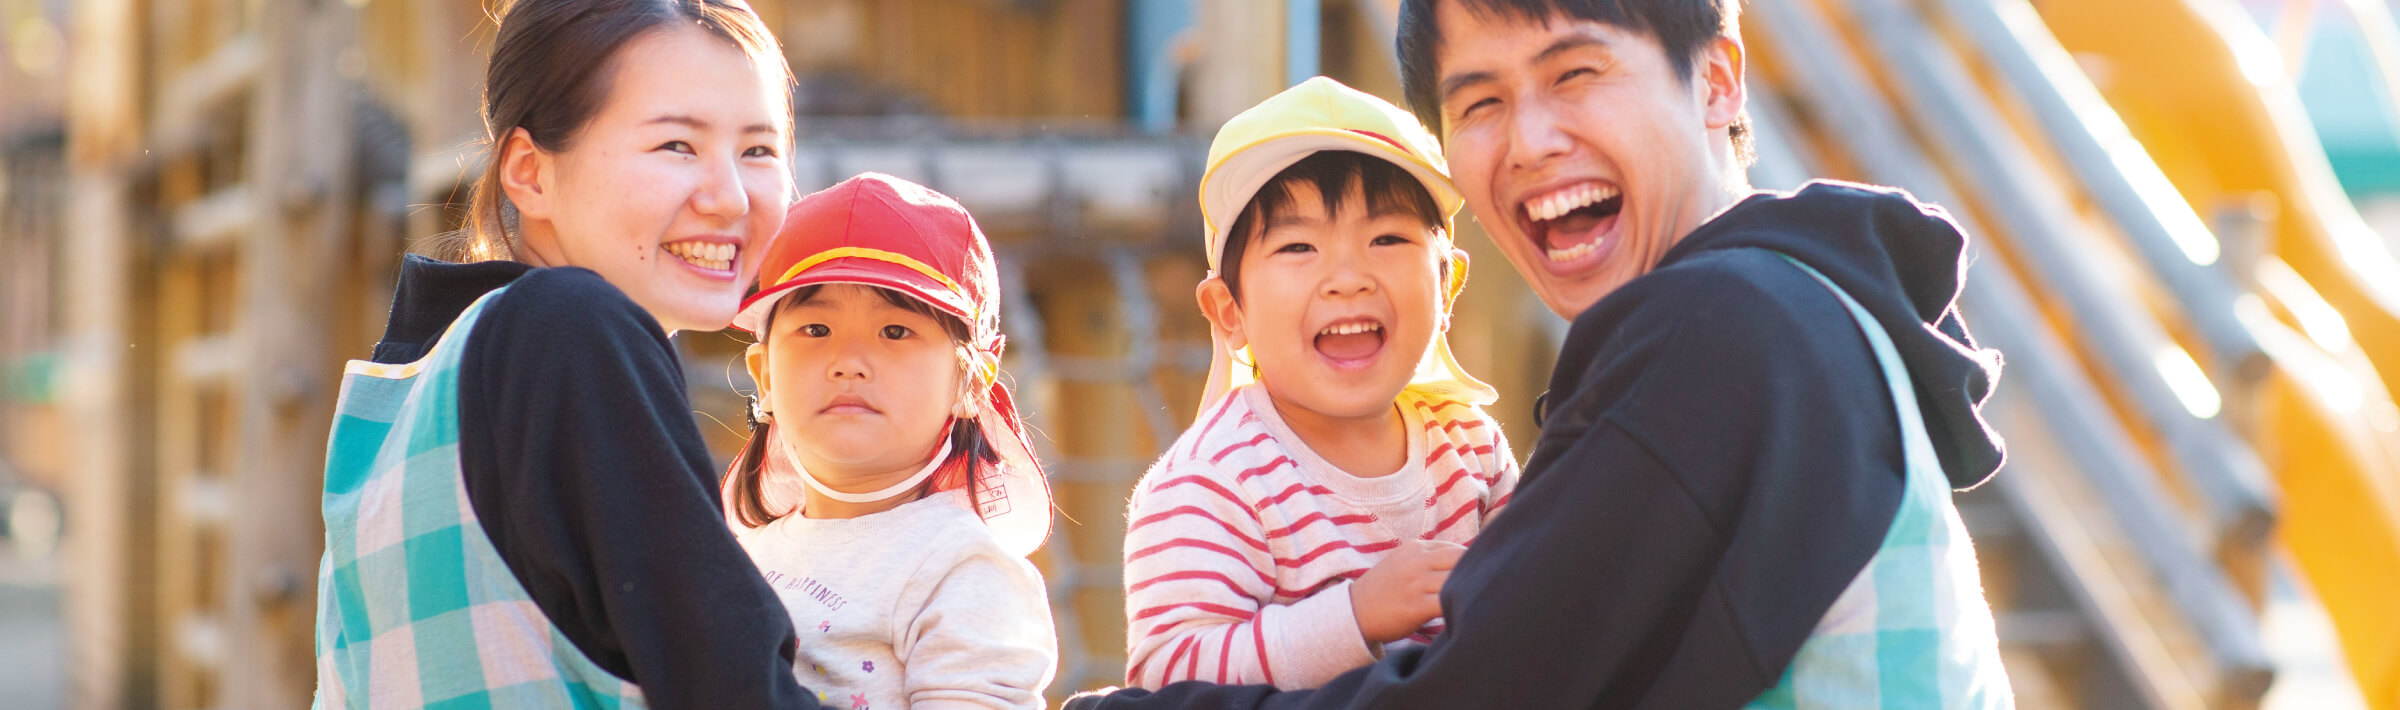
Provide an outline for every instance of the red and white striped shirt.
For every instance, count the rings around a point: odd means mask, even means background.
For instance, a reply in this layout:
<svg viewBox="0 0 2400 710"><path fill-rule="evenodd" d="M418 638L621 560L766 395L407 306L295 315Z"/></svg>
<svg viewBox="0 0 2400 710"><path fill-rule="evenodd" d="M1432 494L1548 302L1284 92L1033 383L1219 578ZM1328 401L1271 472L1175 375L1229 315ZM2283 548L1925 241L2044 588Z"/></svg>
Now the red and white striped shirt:
<svg viewBox="0 0 2400 710"><path fill-rule="evenodd" d="M1505 504L1518 479L1518 466L1496 424L1478 406L1404 391L1396 400L1409 433L1408 465L1392 475L1364 479L1338 470L1314 453L1284 424L1262 387L1238 387L1198 420L1137 484L1131 500L1125 550L1129 659L1127 685L1153 689L1181 679L1310 689L1381 655L1364 638L1350 603L1349 585L1403 539L1418 538L1468 543ZM1441 631L1438 618L1420 630L1419 642Z"/></svg>

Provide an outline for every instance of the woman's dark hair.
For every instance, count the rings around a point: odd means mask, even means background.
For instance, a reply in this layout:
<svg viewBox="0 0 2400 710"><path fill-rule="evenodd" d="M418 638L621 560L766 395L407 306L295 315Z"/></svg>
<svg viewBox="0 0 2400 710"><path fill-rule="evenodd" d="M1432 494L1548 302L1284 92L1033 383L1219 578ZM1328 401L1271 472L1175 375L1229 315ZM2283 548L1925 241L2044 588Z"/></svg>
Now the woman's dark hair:
<svg viewBox="0 0 2400 710"><path fill-rule="evenodd" d="M920 498L930 492L967 487L972 504L980 510L982 477L976 475L977 469L1000 462L1000 456L985 437L977 419L955 420L949 434L952 453L914 495ZM732 467L730 484L731 506L745 527L758 527L777 520L782 514L765 508L762 469L771 433L767 425L754 419L751 423L750 441ZM889 304L936 320L956 348L971 347L973 334L964 320L939 310L924 301L890 289L871 288ZM822 284L796 288L769 311L759 332L762 343L772 330L776 312L811 301L823 288ZM982 411L989 416L989 402Z"/></svg>
<svg viewBox="0 0 2400 710"><path fill-rule="evenodd" d="M1444 215L1425 186L1411 173L1393 162L1363 153L1344 150L1325 150L1309 155L1276 174L1254 194L1230 227L1217 272L1238 305L1242 301L1239 263L1251 244L1263 235L1265 225L1295 208L1294 186L1308 183L1318 191L1326 213L1331 216L1354 190L1363 197L1365 210L1371 215L1404 214L1418 218L1429 228L1438 230L1444 227ZM1449 260L1442 260L1442 278L1448 279Z"/></svg>
<svg viewBox="0 0 2400 710"><path fill-rule="evenodd" d="M779 74L788 88L792 73L773 34L742 0L514 0L496 12L497 36L486 71L482 108L491 160L472 190L465 228L440 238L437 247L442 256L460 261L511 259L515 252L515 214L502 189L500 159L508 138L518 127L526 130L535 146L552 153L567 149L605 102L616 55L624 45L648 32L678 25L695 26L730 42L755 61Z"/></svg>

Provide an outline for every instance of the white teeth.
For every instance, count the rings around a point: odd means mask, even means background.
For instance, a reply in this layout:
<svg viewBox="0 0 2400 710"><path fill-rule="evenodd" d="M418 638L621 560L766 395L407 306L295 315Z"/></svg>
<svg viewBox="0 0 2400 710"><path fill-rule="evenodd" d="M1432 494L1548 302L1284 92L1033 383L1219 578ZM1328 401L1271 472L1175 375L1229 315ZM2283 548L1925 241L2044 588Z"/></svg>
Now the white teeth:
<svg viewBox="0 0 2400 710"><path fill-rule="evenodd" d="M1577 259L1589 254L1597 248L1599 240L1561 249L1549 249L1546 253L1547 258L1554 262L1565 262Z"/></svg>
<svg viewBox="0 0 2400 710"><path fill-rule="evenodd" d="M1327 327L1320 331L1319 335L1343 335L1379 331L1382 327L1375 323L1357 323L1339 324Z"/></svg>
<svg viewBox="0 0 2400 710"><path fill-rule="evenodd" d="M662 246L661 249L682 259L689 263L708 269L728 272L740 250L733 244L688 242L674 242Z"/></svg>
<svg viewBox="0 0 2400 710"><path fill-rule="evenodd" d="M1528 214L1535 221L1547 221L1555 219L1577 209L1616 197L1620 193L1615 187L1588 183L1568 188L1530 201L1527 205Z"/></svg>

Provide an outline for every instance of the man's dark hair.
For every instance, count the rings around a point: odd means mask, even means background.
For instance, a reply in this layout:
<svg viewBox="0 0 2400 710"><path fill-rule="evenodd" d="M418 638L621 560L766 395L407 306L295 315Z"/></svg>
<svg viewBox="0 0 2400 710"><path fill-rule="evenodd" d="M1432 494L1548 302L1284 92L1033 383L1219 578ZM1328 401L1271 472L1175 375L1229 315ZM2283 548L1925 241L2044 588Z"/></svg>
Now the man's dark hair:
<svg viewBox="0 0 2400 710"><path fill-rule="evenodd" d="M1688 84L1693 78L1695 61L1714 39L1732 34L1738 21L1739 0L1404 0L1400 13L1396 42L1405 97L1415 115L1437 136L1444 136L1436 52L1442 41L1436 17L1437 4L1444 2L1462 3L1466 9L1481 16L1497 15L1509 19L1540 22L1556 18L1581 19L1656 36L1679 79ZM1747 166L1754 157L1750 121L1746 111L1728 129L1737 160Z"/></svg>
<svg viewBox="0 0 2400 710"><path fill-rule="evenodd" d="M1240 262L1249 245L1263 235L1265 225L1294 209L1297 204L1293 189L1303 182L1317 189L1327 215L1334 214L1343 199L1355 190L1362 196L1369 215L1406 214L1417 218L1430 229L1443 229L1444 216L1428 190L1411 172L1389 161L1360 152L1328 149L1311 154L1278 173L1252 197L1228 230L1218 273L1238 305L1241 301ZM1442 268L1445 280L1449 262L1445 259Z"/></svg>

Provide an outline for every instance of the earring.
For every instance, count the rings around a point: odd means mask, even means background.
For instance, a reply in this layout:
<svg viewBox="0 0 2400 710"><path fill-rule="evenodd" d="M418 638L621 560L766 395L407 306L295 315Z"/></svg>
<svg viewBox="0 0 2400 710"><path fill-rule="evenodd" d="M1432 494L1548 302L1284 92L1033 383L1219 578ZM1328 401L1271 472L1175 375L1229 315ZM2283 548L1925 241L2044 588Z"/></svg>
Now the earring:
<svg viewBox="0 0 2400 710"><path fill-rule="evenodd" d="M754 395L747 398L748 402L747 413L751 427L755 429L762 425L773 424L773 416L771 412L765 409L760 397Z"/></svg>

